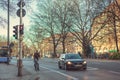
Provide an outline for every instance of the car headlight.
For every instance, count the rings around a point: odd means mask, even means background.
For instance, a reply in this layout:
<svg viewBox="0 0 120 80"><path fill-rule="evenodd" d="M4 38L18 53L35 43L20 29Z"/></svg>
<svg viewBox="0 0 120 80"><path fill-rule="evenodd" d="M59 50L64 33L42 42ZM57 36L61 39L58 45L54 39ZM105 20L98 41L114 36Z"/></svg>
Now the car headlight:
<svg viewBox="0 0 120 80"><path fill-rule="evenodd" d="M69 61L66 63L69 64L69 65L73 63Z"/></svg>
<svg viewBox="0 0 120 80"><path fill-rule="evenodd" d="M88 62L84 61L83 64L86 64Z"/></svg>

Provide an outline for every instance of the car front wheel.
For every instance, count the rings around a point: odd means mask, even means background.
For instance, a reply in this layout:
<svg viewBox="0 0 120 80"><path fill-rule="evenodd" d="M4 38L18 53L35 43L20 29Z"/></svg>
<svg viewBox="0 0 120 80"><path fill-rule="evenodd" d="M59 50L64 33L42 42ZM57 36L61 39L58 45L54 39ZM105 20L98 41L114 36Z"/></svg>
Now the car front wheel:
<svg viewBox="0 0 120 80"><path fill-rule="evenodd" d="M58 63L59 70L60 68L61 70L62 66L61 68L60 63Z"/></svg>
<svg viewBox="0 0 120 80"><path fill-rule="evenodd" d="M61 69L62 68L59 64L59 69Z"/></svg>
<svg viewBox="0 0 120 80"><path fill-rule="evenodd" d="M64 66L65 71L66 70L68 70L68 68L66 64Z"/></svg>
<svg viewBox="0 0 120 80"><path fill-rule="evenodd" d="M83 70L87 70L87 67L84 67Z"/></svg>

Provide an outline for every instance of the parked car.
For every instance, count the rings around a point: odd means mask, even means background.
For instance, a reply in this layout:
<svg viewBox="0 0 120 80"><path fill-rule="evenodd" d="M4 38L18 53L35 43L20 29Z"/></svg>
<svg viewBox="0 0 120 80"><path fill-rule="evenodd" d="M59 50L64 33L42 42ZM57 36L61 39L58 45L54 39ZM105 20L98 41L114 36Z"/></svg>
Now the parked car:
<svg viewBox="0 0 120 80"><path fill-rule="evenodd" d="M58 61L58 65L59 69L66 69L64 70L73 69L79 69L86 70L87 68L87 64L85 60L81 58L82 57L78 54L72 53L69 53L65 54L61 54L60 57Z"/></svg>

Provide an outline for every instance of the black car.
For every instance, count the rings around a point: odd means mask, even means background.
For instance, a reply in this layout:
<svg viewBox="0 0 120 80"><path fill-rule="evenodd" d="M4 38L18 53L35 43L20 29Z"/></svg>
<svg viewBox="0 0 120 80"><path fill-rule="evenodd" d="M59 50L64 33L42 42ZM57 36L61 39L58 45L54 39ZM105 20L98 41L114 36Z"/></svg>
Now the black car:
<svg viewBox="0 0 120 80"><path fill-rule="evenodd" d="M61 54L59 60L58 61L58 65L59 69L66 69L64 70L73 69L79 69L86 70L87 68L87 64L85 60L81 58L82 57L78 54L70 53L66 53L68 54Z"/></svg>

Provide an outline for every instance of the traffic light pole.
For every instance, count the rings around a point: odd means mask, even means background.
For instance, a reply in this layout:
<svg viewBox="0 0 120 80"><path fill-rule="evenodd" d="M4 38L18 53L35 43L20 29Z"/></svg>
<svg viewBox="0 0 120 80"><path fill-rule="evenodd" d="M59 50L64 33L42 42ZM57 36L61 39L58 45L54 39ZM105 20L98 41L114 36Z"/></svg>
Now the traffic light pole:
<svg viewBox="0 0 120 80"><path fill-rule="evenodd" d="M19 53L18 66L18 76L22 76L22 65L23 67L22 60L22 35L20 35L20 28L18 28L18 41ZM22 25L22 1L24 0L20 0L20 25Z"/></svg>

